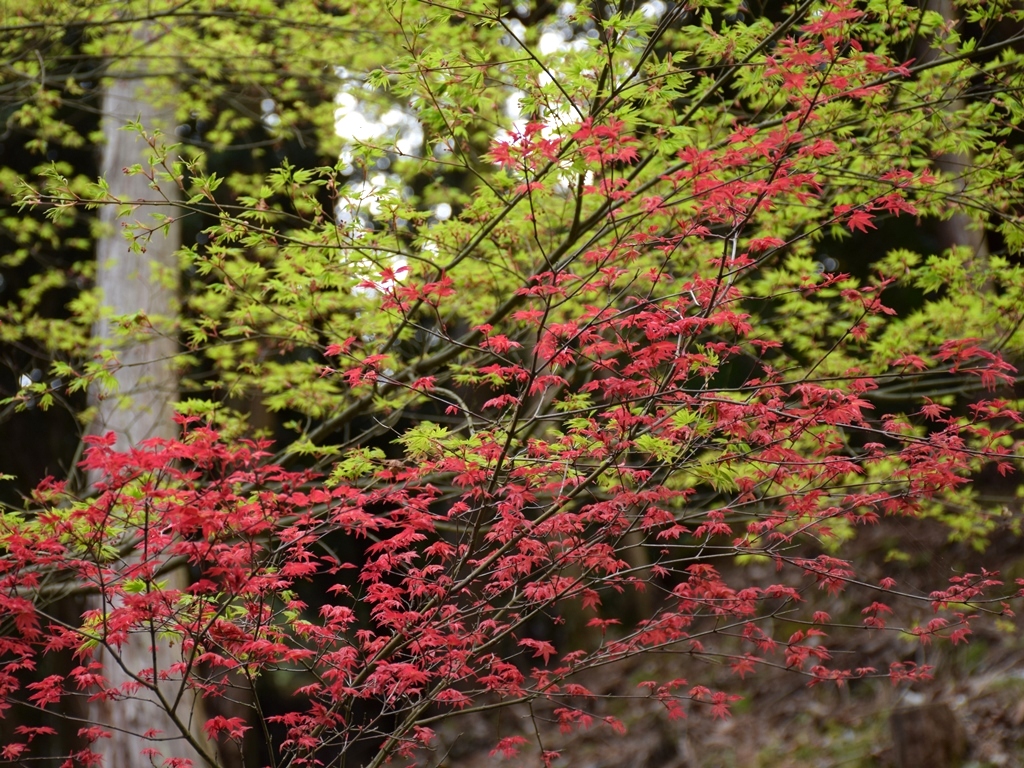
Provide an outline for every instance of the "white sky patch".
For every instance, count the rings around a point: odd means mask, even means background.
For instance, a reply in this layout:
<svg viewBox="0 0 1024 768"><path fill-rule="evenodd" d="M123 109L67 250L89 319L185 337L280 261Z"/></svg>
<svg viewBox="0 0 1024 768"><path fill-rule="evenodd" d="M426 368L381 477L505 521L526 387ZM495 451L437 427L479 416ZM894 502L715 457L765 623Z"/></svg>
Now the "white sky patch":
<svg viewBox="0 0 1024 768"><path fill-rule="evenodd" d="M369 217L378 217L387 212L389 202L399 202L400 194L393 184L399 180L394 174L378 173L365 180L352 182L345 186L346 195L339 200L336 214L339 222L350 223L361 219L370 228Z"/></svg>
<svg viewBox="0 0 1024 768"><path fill-rule="evenodd" d="M335 98L335 126L337 135L348 142L343 148L340 157L347 173L351 173L355 144L366 144L402 155L417 156L422 152L424 137L422 127L414 113L394 104L381 114L374 114L375 105L362 96L367 90L366 82L340 67L336 71L345 83ZM336 208L336 217L339 224L362 224L368 228L372 226L371 218L385 214L389 203L399 200L401 179L395 174L384 173L391 165L391 159L385 156L376 161L376 173L367 178L352 181L345 186L345 196L340 199Z"/></svg>
<svg viewBox="0 0 1024 768"><path fill-rule="evenodd" d="M337 135L344 139L359 143L371 144L406 155L416 156L421 152L424 138L422 127L413 111L392 104L383 114L374 114L375 105L360 97L370 89L363 78L353 75L343 67L337 67L335 71L344 84L335 98L335 126Z"/></svg>
<svg viewBox="0 0 1024 768"><path fill-rule="evenodd" d="M666 4L660 0L651 0L643 4L640 9L642 14L649 19L660 19L667 10Z"/></svg>
<svg viewBox="0 0 1024 768"><path fill-rule="evenodd" d="M525 25L517 19L509 18L504 21L505 25L511 34L502 36L501 44L510 47L516 45L516 39L513 39L512 35L520 41L524 40L527 31Z"/></svg>
<svg viewBox="0 0 1024 768"><path fill-rule="evenodd" d="M351 174L355 143L372 145L391 153L408 156L418 156L423 152L424 136L422 127L413 111L393 105L380 114L374 112L376 105L362 97L367 87L364 81L339 68L338 73L345 83L335 99L335 126L337 135L346 141L340 158ZM391 159L385 155L377 160L375 173L363 179L350 181L344 188L344 194L338 201L335 211L336 222L347 229L350 238L357 240L374 227L373 218L389 219L391 205L400 202L403 193L401 176L386 172L392 165ZM395 280L381 280L381 267L386 266L395 272L397 280L401 280L409 267L406 258L382 252L377 261L372 258L346 258L346 266L362 279L374 282L378 287L354 287L352 294L370 298L392 289Z"/></svg>
<svg viewBox="0 0 1024 768"><path fill-rule="evenodd" d="M272 130L281 124L281 119L276 111L277 105L274 99L268 98L264 98L261 102L261 119L263 123L268 129Z"/></svg>
<svg viewBox="0 0 1024 768"><path fill-rule="evenodd" d="M504 105L504 112L511 122L510 130L501 129L495 133L493 142L509 142L514 134L522 135L525 131L528 121L522 110L522 100L525 96L524 92L515 89L507 98ZM549 138L556 134L561 129L576 125L580 118L569 106L552 113L546 113L543 118L545 125L540 134L545 138ZM547 78L546 74L541 73L540 78Z"/></svg>
<svg viewBox="0 0 1024 768"><path fill-rule="evenodd" d="M399 153L405 155L417 155L421 150L423 142L423 133L421 125L414 115L397 107L393 107L378 118L367 112L365 102L357 97L355 93L344 91L336 96L335 122L337 134L341 137L358 143L373 144L386 149L394 148Z"/></svg>
<svg viewBox="0 0 1024 768"><path fill-rule="evenodd" d="M519 90L515 90L506 98L504 106L504 112L511 122L511 130L500 129L494 134L493 142L506 142L510 141L513 133L522 134L525 130L528 121L522 111L521 104L522 100L525 96L525 93Z"/></svg>
<svg viewBox="0 0 1024 768"><path fill-rule="evenodd" d="M443 143L424 148L424 133L414 108L399 105L383 106L365 97L369 87L364 79L338 66L336 71L343 84L336 98L335 120L337 134L348 142L340 154L347 173L353 172L354 144L366 144L403 156L419 156L425 151L440 159L452 151ZM374 175L347 183L344 197L339 201L336 212L338 224L349 224L355 231L372 229L374 218L386 218L389 205L403 196L400 177L387 172L392 163L390 158L378 160ZM558 8L558 18L542 28L535 48L541 56L552 58L587 47L589 40L598 37L597 29L591 23L574 29L577 4L563 1ZM579 117L567 104L556 112L533 116L524 115L522 107L523 91L513 90L506 97L503 110L511 127L495 132L493 142L510 141L512 135L524 133L529 117L545 123L542 135L549 137L578 123ZM504 36L502 43L511 47L526 39L527 29L519 19L507 18L503 21L510 33ZM639 10L648 18L660 18L669 8L665 0L646 0ZM555 189L562 194L568 194L578 181L578 176L565 170L558 181ZM448 220L454 213L450 203L439 203L433 209L433 218L439 222ZM378 269L365 259L353 265L359 272L374 280ZM266 121L275 115L276 104L271 99L265 99L261 106ZM537 76L541 85L550 83L550 76L543 71ZM395 268L399 263L392 258L389 263ZM584 183L591 183L591 173Z"/></svg>
<svg viewBox="0 0 1024 768"><path fill-rule="evenodd" d="M382 280L379 266L369 259L359 259L349 263L357 271L359 275L375 283L377 287L373 288L365 286L356 286L351 289L354 295L366 297L374 297L390 291L398 281L401 281L407 272L408 262L405 258L390 256L388 260L390 267L394 270L396 280Z"/></svg>
<svg viewBox="0 0 1024 768"><path fill-rule="evenodd" d="M566 42L563 33L559 31L546 31L540 37L538 44L538 50L543 55L549 55L566 49Z"/></svg>
<svg viewBox="0 0 1024 768"><path fill-rule="evenodd" d="M566 162L561 164L559 174L553 189L554 193L564 197L575 192L576 187L580 179L579 175L571 170L571 163ZM595 177L593 171L587 170L584 175L583 182L586 185L593 185Z"/></svg>

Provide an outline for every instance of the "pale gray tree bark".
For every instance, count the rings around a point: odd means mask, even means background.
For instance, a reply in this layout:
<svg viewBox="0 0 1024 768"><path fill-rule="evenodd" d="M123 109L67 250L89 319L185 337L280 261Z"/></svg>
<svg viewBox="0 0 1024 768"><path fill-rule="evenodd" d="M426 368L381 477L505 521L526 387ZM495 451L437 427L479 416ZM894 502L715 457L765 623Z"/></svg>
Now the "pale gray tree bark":
<svg viewBox="0 0 1024 768"><path fill-rule="evenodd" d="M116 387L94 387L90 394L96 409L95 432L115 431L119 450L136 445L149 438L174 438L178 431L172 417L179 386L174 359L178 350L174 320L177 310L178 266L176 256L181 238L178 222L163 231L158 216L173 217L179 213L169 202L175 198L173 185L160 183L158 189L146 175L130 175L123 170L139 163L148 172L153 148L138 133L122 129L130 121L140 121L148 133L174 125L167 92L146 90L170 86L143 79L116 79L107 87L104 98L102 128L105 140L101 172L108 181L111 195L134 206L126 217L114 203L102 207L100 215L103 231L97 245L97 284L101 297L101 315L93 330L108 355ZM145 756L144 750L156 748L164 758L189 758L197 766L212 764L215 753L202 736L201 700L186 694L171 715L153 692L142 691L130 698L92 704L91 718L108 727L113 738L99 740L92 748L103 755L105 768L147 768L164 760ZM117 652L102 650L103 674L113 687L156 665L155 675L182 660L181 647L156 637L156 633L139 632ZM187 587L187 571L180 569L166 576L171 590ZM171 680L160 688L166 701L176 701L180 681ZM120 318L133 316L136 329L126 333ZM143 249L134 248L126 232L134 232L135 243ZM143 733L160 730L160 736L146 738ZM191 745L182 728L193 736Z"/></svg>

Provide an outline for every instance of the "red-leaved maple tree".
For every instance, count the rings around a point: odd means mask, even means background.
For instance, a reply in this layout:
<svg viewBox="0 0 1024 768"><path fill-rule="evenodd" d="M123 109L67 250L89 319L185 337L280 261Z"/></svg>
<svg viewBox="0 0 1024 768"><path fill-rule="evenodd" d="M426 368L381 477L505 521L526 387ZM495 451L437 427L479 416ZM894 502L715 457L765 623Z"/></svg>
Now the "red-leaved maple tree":
<svg viewBox="0 0 1024 768"><path fill-rule="evenodd" d="M1012 397L1020 277L1010 258L1019 219L1009 169L1019 88L999 86L1003 64L985 70L999 96L985 106L989 145L947 147L945 135L915 122L979 119L950 89L984 75L965 68L983 49L962 50L931 16L915 40L933 40L936 58L896 59L883 42L910 22L838 1L798 3L782 21L729 22L679 9L587 16L598 37L545 63L539 54L487 63L470 50L479 34L529 49L504 15L473 6L458 13L422 6L451 49L407 33L407 56L369 80L407 97L446 145L418 163L472 170L473 196L454 191L445 217L401 199L401 182L367 181L381 146L364 147L362 193L339 167L270 173L263 188L224 203L216 176L170 157L156 138L150 174L181 186L183 215L204 216L202 245L186 250L195 280L179 321L189 369L216 394L181 404L180 436L117 449L115 434L88 437L80 468L93 487L46 479L23 510L0 516L0 707L62 712L78 699L166 710L178 732L147 732L146 760L176 768L181 742L216 767L230 745L252 739L275 768L328 764L369 743L372 768L431 749L439 721L520 703L538 707L564 731L619 720L595 713L587 673L652 652L677 654L676 673L638 687L676 719L696 705L725 718L738 694L710 686L695 659L721 661L741 679L768 664L817 683L879 677L900 684L929 677L931 668L900 657L881 667L845 663L830 642L838 624L818 592L857 602L856 636L896 630L921 642L966 640L979 615L1009 616L1018 587L987 571L959 573L923 592L868 572L848 552L860 526L909 517L987 521L969 486L983 472L1007 477L1020 463L1019 411ZM870 239L875 230L978 214L969 197L988 179L993 255L952 244L930 260ZM295 414L296 439L278 453L210 405L219 395L264 394L269 409ZM529 117L479 150L466 126L495 108L483 96L509 73ZM56 172L25 201L57 210L115 203L100 189L87 196ZM96 764L95 744L114 735L85 716L64 766ZM54 726L19 724L0 758L30 761ZM853 234L881 253L841 269L815 256ZM956 184L936 158L984 152ZM129 667L120 650L138 637L154 648L150 665ZM86 593L96 599L71 621L55 601ZM495 754L516 755L529 741L521 733L495 738ZM88 381L117 366L116 353L75 370ZM291 698L271 705L259 691L268 677ZM537 759L546 766L560 759L535 730ZM108 682L100 655L119 663L127 682ZM124 319L131 334L152 332L147 317ZM750 577L748 563L771 564L774 578ZM167 575L185 568L189 586L170 587ZM208 705L197 730L187 701ZM979 275L973 290L940 288Z"/></svg>

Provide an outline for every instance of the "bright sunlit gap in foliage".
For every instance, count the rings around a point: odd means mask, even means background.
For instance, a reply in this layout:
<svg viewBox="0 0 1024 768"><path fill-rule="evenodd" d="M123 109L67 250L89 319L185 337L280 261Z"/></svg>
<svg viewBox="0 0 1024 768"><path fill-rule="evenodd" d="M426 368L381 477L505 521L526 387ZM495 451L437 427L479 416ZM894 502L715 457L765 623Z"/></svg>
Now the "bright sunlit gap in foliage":
<svg viewBox="0 0 1024 768"><path fill-rule="evenodd" d="M335 70L343 84L335 99L335 128L338 136L347 141L341 152L342 172L350 178L336 207L337 224L348 230L351 237L359 239L361 230L374 229L374 219L385 213L389 201L406 198L412 193L392 169L393 158L420 157L424 149L424 132L414 109L391 103L383 108L366 97L373 91L367 80L340 66ZM586 50L599 35L594 21L577 18L577 4L563 1L552 21L542 26L537 44L537 53L554 64L565 55ZM493 142L509 141L522 134L530 120L540 118L545 124L541 135L550 137L577 124L582 117L569 104L532 118L523 111L525 92L513 88L505 99L503 110L509 129L499 128L494 132ZM405 274L409 263L404 258L382 254L379 264L367 258L349 262L365 280L377 280L382 263L395 270L398 278ZM526 26L517 18L505 18L507 31L501 42L511 48L522 48L527 34ZM353 165L355 145L371 146L385 151L370 169L358 169ZM571 163L565 162L553 191L562 197L570 195L579 177L570 171ZM273 99L263 99L264 123L271 129L280 122ZM642 4L641 11L648 19L661 18L667 6L659 0ZM434 205L432 221L442 222L451 218L454 210L448 202ZM437 142L429 150L436 159L448 159L453 153L447 142ZM542 85L551 84L552 76L544 70L537 81ZM423 256L431 257L436 250L431 242L423 250ZM526 5L516 8L519 15L526 16L530 9ZM587 170L584 183L593 184L594 173ZM386 291L394 282L389 279L378 287ZM374 293L373 289L355 288L356 293ZM619 64L623 75L630 69L626 64Z"/></svg>
<svg viewBox="0 0 1024 768"><path fill-rule="evenodd" d="M338 225L347 229L350 237L358 239L363 231L374 228L373 220L384 212L389 201L396 200L407 193L400 176L389 172L393 157L418 157L422 152L424 137L421 125L413 112L393 105L381 112L365 97L372 89L364 79L354 76L341 66L335 70L344 83L335 100L335 128L338 136L347 141L341 152L342 173L348 177L335 211ZM408 263L404 259L382 255L378 264L366 258L349 263L364 280L378 280L381 265L388 264L400 277ZM356 144L376 146L386 153L377 159L372 169L359 169L354 166ZM373 288L355 288L357 294L374 294Z"/></svg>

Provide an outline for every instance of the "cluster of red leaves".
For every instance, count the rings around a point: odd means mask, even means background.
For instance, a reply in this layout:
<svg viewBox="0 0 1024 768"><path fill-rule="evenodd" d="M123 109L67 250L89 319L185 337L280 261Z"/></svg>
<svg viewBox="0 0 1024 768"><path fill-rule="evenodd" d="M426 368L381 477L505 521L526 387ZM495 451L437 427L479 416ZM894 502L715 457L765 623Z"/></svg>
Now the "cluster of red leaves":
<svg viewBox="0 0 1024 768"><path fill-rule="evenodd" d="M585 669L659 648L681 648L690 654L716 654L708 639L730 626L750 649L731 663L741 677L773 657L815 682L873 675L876 670L835 668L823 642L830 617L816 613L807 629L782 640L766 634L764 619L801 604L803 584L784 577L776 584L731 586L703 554L709 546L767 556L833 593L857 579L851 564L826 554L796 558L787 553L803 534L824 535L840 517L858 524L889 514L914 514L917 505L965 482L974 452L964 447L967 435L995 450L1005 434L987 420L1017 417L997 402L978 404L976 421L965 423L926 406L935 428L925 436L910 435L895 421L882 430L902 448L865 447L860 456L850 456L839 439L840 430L873 430L858 393L766 376L740 400L691 389L693 377L709 377L740 345L692 346L685 341L710 328L727 328L740 338L750 332L743 315L724 309L703 316L686 313L681 299L643 306L605 326L598 320L540 327L534 366L500 365L499 379L528 391L541 372L565 367L576 353L604 363L601 375L581 389L601 396L603 407L573 417L561 437L531 440L523 457L509 462L497 433L405 463L382 462L358 481L327 485L314 475L272 465L264 443L223 440L214 430L189 422L182 440L153 440L127 452L114 451L114 437L91 438L82 467L100 477L93 497L80 501L54 480L39 486L33 519L5 518L0 526L0 612L10 628L0 642L0 701L54 709L70 694L121 701L157 681L175 681L208 697L226 696L237 672L251 679L276 668L301 671L303 708L274 718L286 732L277 748L298 764L312 763L321 748L355 726L371 732L386 717L415 710L421 715L386 737L398 753L430 741L430 707L457 712L488 700L549 700L563 729L591 723L592 716L574 702L591 694L569 679ZM670 481L684 454L711 435L720 441L715 461L700 466L709 475L743 464L731 502L703 512L690 504L695 490ZM137 669L121 687L108 685L92 655L97 647L116 652L137 634L175 638L179 656L167 669ZM955 603L957 611L912 631L926 639L943 635L958 643L968 634L966 604L980 600L1001 583L991 574L958 577L930 598L937 613ZM591 650L559 647L551 638L531 635L535 617L559 614L573 602L601 635ZM102 597L75 626L46 619L47 586L55 577ZM682 701L707 702L716 717L728 714L729 695L674 683L650 688L673 716L683 716ZM653 612L630 627L602 610L607 594L659 589ZM79 663L71 673L24 683L42 654L70 650ZM1001 364L967 342L943 347L943 359L1000 373ZM210 736L239 739L252 723L216 716L204 725ZM367 540L362 562L345 564L329 553L339 540ZM878 461L894 466L889 484L844 484L843 478L868 474ZM197 576L186 591L167 589L160 579L170 568L186 566ZM350 722L346 713L357 700L374 700L380 713L371 724ZM893 608L877 599L864 609L864 627L882 629ZM303 582L329 586L315 609L296 597ZM628 554L628 536L637 536L653 558L642 567ZM929 673L903 664L889 670L894 683ZM5 750L13 758L29 748L33 731ZM437 485L446 478L460 491L443 501ZM762 488L792 489L764 505ZM814 450L795 449L812 434ZM643 342L631 341L631 329L642 329Z"/></svg>

